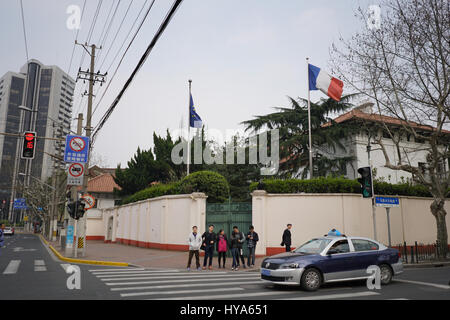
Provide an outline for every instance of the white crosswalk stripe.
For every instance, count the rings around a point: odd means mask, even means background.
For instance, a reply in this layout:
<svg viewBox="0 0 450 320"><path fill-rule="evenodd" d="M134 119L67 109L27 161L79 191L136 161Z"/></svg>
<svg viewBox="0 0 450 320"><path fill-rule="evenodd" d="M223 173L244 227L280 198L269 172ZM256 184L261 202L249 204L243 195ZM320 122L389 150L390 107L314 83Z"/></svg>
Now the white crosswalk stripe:
<svg viewBox="0 0 450 320"><path fill-rule="evenodd" d="M196 290L187 290L165 291L157 291L143 292L139 292L127 293L121 294L121 297L146 296L155 295L168 295L183 294L187 294L192 295L190 294L200 293L204 294L206 290L202 289L198 289ZM244 288L236 287L234 288L222 288L210 290L208 290L208 293L221 292L226 292L241 291L245 290Z"/></svg>
<svg viewBox="0 0 450 320"><path fill-rule="evenodd" d="M16 274L21 263L21 260L11 260L10 262L4 271L3 274Z"/></svg>
<svg viewBox="0 0 450 320"><path fill-rule="evenodd" d="M99 278L113 278L118 277L116 278L124 277L145 276L152 276L156 277L167 276L173 277L184 276L188 275L191 276L203 276L206 274L198 273L160 273L156 274L152 272L149 272L142 271L138 272L131 273L109 274L104 274L92 273L95 275ZM213 274L218 275L222 275L227 273L225 272L216 272Z"/></svg>
<svg viewBox="0 0 450 320"><path fill-rule="evenodd" d="M47 268L46 268L44 260L35 260L34 263L34 271L47 271Z"/></svg>
<svg viewBox="0 0 450 320"><path fill-rule="evenodd" d="M264 292L254 292L234 294L213 295L191 296L178 297L168 298L154 299L157 300L183 300L187 299L196 300L204 300L225 299L248 298L253 298L257 297L260 299L265 296L269 296L271 297L277 295L288 295L289 293L290 292L282 291L283 292L275 291L268 291Z"/></svg>
<svg viewBox="0 0 450 320"><path fill-rule="evenodd" d="M372 291L368 291L364 292L360 292L348 293L338 294L340 293L334 294L323 295L307 296L297 297L283 298L280 300L318 300L339 299L349 299L359 297L363 297L370 296L379 295L379 293Z"/></svg>

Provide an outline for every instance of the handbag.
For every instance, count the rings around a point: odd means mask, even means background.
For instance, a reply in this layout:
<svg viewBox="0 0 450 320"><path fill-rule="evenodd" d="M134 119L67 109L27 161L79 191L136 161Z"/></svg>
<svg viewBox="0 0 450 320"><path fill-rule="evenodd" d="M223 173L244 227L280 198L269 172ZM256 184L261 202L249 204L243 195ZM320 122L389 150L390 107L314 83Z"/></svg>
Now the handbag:
<svg viewBox="0 0 450 320"><path fill-rule="evenodd" d="M206 247L205 243L202 243L201 248L200 246L200 250L201 250L205 251Z"/></svg>

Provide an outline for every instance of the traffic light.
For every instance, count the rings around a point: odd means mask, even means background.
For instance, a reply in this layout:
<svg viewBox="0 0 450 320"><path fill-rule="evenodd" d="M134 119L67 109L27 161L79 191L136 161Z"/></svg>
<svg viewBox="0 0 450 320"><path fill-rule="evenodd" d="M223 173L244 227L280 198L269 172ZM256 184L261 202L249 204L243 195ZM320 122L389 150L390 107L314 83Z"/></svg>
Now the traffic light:
<svg viewBox="0 0 450 320"><path fill-rule="evenodd" d="M34 159L35 152L36 136L36 132L26 131L24 134L22 150L21 158L24 159Z"/></svg>
<svg viewBox="0 0 450 320"><path fill-rule="evenodd" d="M77 220L83 217L85 212L85 204L83 200L78 200L75 202L69 202L67 206L67 209L69 214L73 219Z"/></svg>
<svg viewBox="0 0 450 320"><path fill-rule="evenodd" d="M364 199L365 198L372 198L373 194L372 193L372 177L371 168L369 167L363 167L358 169L358 173L362 176L356 180L361 184L361 191Z"/></svg>

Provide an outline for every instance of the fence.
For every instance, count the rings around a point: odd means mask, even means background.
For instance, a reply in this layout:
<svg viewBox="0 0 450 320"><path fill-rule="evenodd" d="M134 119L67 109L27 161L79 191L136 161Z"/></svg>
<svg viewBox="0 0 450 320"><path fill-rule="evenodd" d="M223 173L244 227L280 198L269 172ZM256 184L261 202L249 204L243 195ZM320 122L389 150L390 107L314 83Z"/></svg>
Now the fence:
<svg viewBox="0 0 450 320"><path fill-rule="evenodd" d="M404 263L417 263L430 261L437 261L444 258L443 257L439 258L440 254L439 253L439 248L438 242L431 244L427 244L419 243L415 240L414 245L407 245L406 242L393 247L400 251L403 264ZM446 258L450 258L450 245L448 245L448 249L446 254Z"/></svg>

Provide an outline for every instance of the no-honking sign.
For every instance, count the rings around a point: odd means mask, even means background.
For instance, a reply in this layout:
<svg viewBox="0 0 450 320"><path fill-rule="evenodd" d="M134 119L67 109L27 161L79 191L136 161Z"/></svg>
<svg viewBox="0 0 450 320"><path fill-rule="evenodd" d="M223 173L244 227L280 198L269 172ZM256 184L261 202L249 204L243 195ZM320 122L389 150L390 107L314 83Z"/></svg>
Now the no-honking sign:
<svg viewBox="0 0 450 320"><path fill-rule="evenodd" d="M83 184L84 170L84 165L80 163L72 163L68 168L68 176L67 185L76 185L78 186Z"/></svg>

